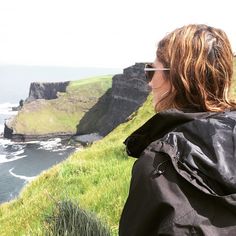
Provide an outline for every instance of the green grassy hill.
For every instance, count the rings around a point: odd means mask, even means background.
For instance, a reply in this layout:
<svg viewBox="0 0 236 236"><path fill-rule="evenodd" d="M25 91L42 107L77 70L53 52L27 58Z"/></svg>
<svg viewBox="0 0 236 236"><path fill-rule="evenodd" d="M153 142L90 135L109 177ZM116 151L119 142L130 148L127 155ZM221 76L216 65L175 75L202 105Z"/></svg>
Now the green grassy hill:
<svg viewBox="0 0 236 236"><path fill-rule="evenodd" d="M123 143L124 139L153 115L153 110L150 96L145 103L133 117L130 121L119 126L106 137L81 151L75 153L65 161L55 166L42 174L34 181L29 184L20 195L19 199L1 205L0 210L0 236L19 235L44 235L45 216L51 213L57 202L70 199L75 202L79 203L80 207L96 213L96 215L107 222L112 231L112 235L117 235L119 218L128 193L131 169L135 159L128 158ZM232 89L233 95L235 98L236 90Z"/></svg>
<svg viewBox="0 0 236 236"><path fill-rule="evenodd" d="M68 133L76 133L76 126L84 115L92 106L96 104L98 100L111 86L112 80L112 76L101 76L75 81L71 81L65 93L59 93L58 99L49 100L45 100L39 99L24 105L22 110L18 113L16 117L11 123L11 125L14 129L15 133L19 134L38 135L61 132Z"/></svg>

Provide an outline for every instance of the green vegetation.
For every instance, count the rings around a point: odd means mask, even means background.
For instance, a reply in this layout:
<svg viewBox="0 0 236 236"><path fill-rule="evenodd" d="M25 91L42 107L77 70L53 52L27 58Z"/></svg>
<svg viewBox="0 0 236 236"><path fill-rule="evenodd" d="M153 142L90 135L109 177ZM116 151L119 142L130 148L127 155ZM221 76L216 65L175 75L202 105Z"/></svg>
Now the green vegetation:
<svg viewBox="0 0 236 236"><path fill-rule="evenodd" d="M111 81L112 75L108 75L104 76L100 76L88 78L75 81L71 81L68 87L69 92L70 91L74 89L77 90L79 87L82 91L82 86L86 86L87 89L90 84L90 86L89 88L93 90L94 88L94 84L99 84L99 87L103 88L103 90L109 88L107 87L111 87ZM102 83L102 84L99 83L103 82Z"/></svg>
<svg viewBox="0 0 236 236"><path fill-rule="evenodd" d="M154 114L150 97L145 104L132 119L132 120L119 126L111 133L102 140L95 143L91 146L75 153L65 161L43 173L34 181L24 188L18 199L1 205L0 210L0 236L19 235L44 235L45 221L46 215L52 214L57 202L70 199L71 201L79 203L80 207L94 213L101 219L107 223L111 229L113 235L117 235L118 223L123 206L128 193L131 168L134 160L127 157L123 143L125 138Z"/></svg>
<svg viewBox="0 0 236 236"><path fill-rule="evenodd" d="M111 235L107 226L98 219L97 219L96 215L90 213L83 210L76 204L70 201L64 201L57 203L56 207L54 210L52 216L51 214L46 218L47 226L45 231L45 235L50 236L56 236L54 235L61 236L70 235L77 236L75 235L82 236L109 236Z"/></svg>
<svg viewBox="0 0 236 236"><path fill-rule="evenodd" d="M96 104L98 100L111 86L112 79L111 81L112 75L108 76L103 76L85 79L76 81L72 81L67 88L66 93L59 93L57 99L49 100L37 100L23 106L23 108L18 114L11 124L12 127L14 127L15 133L24 134L29 134L33 135L63 132L68 133L76 133L76 126L84 115L92 106Z"/></svg>
<svg viewBox="0 0 236 236"><path fill-rule="evenodd" d="M15 235L13 236L23 235L27 236L36 235L44 235L48 215L53 216L56 205L60 202L69 200L78 204L83 209L96 214L103 222L107 222L112 232L112 235L117 235L119 218L128 193L131 169L134 162L134 159L127 156L123 142L127 136L140 126L154 114L153 110L151 97L149 97L143 106L134 114L129 122L120 125L116 129L103 139L84 149L75 153L66 160L43 173L34 181L28 184L21 193L18 199L1 205L0 210L0 235L3 236ZM236 91L232 90L234 98L236 95ZM233 79L236 80L235 74Z"/></svg>

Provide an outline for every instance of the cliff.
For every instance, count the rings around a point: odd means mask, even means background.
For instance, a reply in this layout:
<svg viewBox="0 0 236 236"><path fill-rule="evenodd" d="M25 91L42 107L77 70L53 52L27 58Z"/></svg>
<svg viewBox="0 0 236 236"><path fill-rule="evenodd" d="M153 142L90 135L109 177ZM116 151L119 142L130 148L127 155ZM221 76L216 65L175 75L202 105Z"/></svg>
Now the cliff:
<svg viewBox="0 0 236 236"><path fill-rule="evenodd" d="M58 97L57 94L59 92L66 92L66 89L69 84L69 81L65 81L67 82L54 82L56 83L48 82L44 83L34 82L30 84L29 95L27 99L26 98L26 102L29 102L38 99L47 99L45 100L55 99Z"/></svg>
<svg viewBox="0 0 236 236"><path fill-rule="evenodd" d="M134 65L124 69L122 74L115 75L112 79L112 88L107 91L99 100L84 116L81 120L77 127L77 134L97 133L104 136L114 129L115 127L129 119L129 116L141 106L146 99L150 91L150 89L145 79L144 70L144 63L137 63Z"/></svg>
<svg viewBox="0 0 236 236"><path fill-rule="evenodd" d="M31 83L30 88L29 96L16 117L6 122L4 133L4 137L12 139L16 141L43 140L53 137L63 137L67 138L76 135L97 134L101 136L105 136L120 124L128 120L131 114L137 110L143 103L146 99L150 91L149 87L145 79L143 63L136 63L136 64L123 70L123 74L119 74L112 77L89 79L82 80L75 82L53 83Z"/></svg>
<svg viewBox="0 0 236 236"><path fill-rule="evenodd" d="M53 88L53 83L32 83L30 87L30 95L16 116L11 118L5 122L4 137L17 141L45 140L56 137L59 137L67 139L76 134L76 126L84 115L87 112L97 103L99 98L111 87L111 76L103 76L98 78L98 77L62 83L55 83L55 88ZM57 95L56 99L52 99ZM60 91L65 90L65 93Z"/></svg>

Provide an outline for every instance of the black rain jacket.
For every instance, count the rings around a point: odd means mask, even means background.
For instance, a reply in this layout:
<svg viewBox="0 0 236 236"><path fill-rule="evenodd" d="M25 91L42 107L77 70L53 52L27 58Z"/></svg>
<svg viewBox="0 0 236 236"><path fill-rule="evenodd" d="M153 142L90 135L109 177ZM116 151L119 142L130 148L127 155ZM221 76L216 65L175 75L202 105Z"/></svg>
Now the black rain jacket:
<svg viewBox="0 0 236 236"><path fill-rule="evenodd" d="M232 236L236 235L236 111L230 111L218 113L211 112L197 113L186 113L173 109L158 113L126 139L127 153L137 159L133 167L129 194L120 219L119 236L138 236L171 235L182 236L187 235Z"/></svg>

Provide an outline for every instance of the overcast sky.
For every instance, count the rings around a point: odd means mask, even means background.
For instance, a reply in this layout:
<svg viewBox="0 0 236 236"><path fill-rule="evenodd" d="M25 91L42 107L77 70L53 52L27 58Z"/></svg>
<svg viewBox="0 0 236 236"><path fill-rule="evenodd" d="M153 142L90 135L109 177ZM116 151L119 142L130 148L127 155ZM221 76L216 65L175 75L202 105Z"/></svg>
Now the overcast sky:
<svg viewBox="0 0 236 236"><path fill-rule="evenodd" d="M204 23L216 27L222 28L228 35L232 44L233 50L236 51L236 26L235 28L236 13L232 0L152 0L0 0L0 64L44 65L63 66L111 67L122 68L141 61L153 61L155 57L155 51L157 43L165 34L183 25L191 23Z"/></svg>

